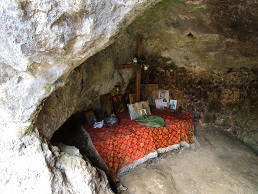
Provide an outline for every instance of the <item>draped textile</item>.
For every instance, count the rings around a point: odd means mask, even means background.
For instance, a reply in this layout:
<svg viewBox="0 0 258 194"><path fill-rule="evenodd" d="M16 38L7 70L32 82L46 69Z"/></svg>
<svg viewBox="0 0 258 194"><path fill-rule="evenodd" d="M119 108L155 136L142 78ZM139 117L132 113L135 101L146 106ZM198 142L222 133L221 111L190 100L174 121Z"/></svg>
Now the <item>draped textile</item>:
<svg viewBox="0 0 258 194"><path fill-rule="evenodd" d="M108 167L112 178L120 175L141 163L151 158L156 157L158 153L168 151L177 148L181 145L187 146L194 141L194 125L192 116L189 112L182 110L174 110L166 109L162 110L154 109L152 111L152 115L157 115L163 118L165 122L165 126L161 127L151 127L139 125L136 121L130 120L128 112L118 115L119 123L116 127L112 128L105 127L99 128L95 128L85 125L84 127L89 134L96 149Z"/></svg>

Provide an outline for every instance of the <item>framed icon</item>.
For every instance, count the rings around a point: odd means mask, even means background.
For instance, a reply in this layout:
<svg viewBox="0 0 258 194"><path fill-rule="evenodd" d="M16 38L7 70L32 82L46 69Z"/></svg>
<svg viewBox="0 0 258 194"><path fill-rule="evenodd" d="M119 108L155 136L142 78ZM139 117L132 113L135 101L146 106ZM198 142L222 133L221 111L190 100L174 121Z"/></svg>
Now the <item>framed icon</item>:
<svg viewBox="0 0 258 194"><path fill-rule="evenodd" d="M97 120L95 115L93 111L91 110L86 112L85 113L85 117L87 121L88 124L90 125L94 125L94 124Z"/></svg>
<svg viewBox="0 0 258 194"><path fill-rule="evenodd" d="M170 100L170 104L169 108L175 110L176 110L177 104L177 100Z"/></svg>

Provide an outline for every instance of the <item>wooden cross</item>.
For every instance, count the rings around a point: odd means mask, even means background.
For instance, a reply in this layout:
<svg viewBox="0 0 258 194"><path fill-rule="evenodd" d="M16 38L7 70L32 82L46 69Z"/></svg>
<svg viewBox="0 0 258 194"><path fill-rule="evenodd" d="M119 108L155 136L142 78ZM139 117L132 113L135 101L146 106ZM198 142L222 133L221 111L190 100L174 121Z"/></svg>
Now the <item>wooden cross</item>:
<svg viewBox="0 0 258 194"><path fill-rule="evenodd" d="M125 69L136 68L136 77L135 94L135 101L138 102L140 101L140 94L141 76L141 64L137 63L139 64L127 64L115 65L115 69ZM139 35L138 37L137 40L137 60L141 60L143 58L142 53L142 39ZM145 65L152 66L156 66L160 64L157 62L150 62L147 64Z"/></svg>

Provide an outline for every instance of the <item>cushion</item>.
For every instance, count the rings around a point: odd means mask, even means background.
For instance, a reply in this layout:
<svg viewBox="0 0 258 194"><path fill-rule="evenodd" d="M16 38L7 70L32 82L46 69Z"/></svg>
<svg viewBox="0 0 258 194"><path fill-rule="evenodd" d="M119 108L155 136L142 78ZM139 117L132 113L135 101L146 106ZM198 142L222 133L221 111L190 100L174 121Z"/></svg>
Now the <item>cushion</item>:
<svg viewBox="0 0 258 194"><path fill-rule="evenodd" d="M148 116L147 118L141 119L136 119L136 122L141 125L155 127L163 127L165 124L164 120L162 120L164 119L158 116Z"/></svg>

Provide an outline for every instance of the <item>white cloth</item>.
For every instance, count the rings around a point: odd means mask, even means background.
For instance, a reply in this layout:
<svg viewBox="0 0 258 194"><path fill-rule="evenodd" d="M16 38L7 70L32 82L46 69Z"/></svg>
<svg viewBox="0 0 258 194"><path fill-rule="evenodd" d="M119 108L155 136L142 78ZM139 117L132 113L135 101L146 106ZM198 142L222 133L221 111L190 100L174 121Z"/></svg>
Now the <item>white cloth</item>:
<svg viewBox="0 0 258 194"><path fill-rule="evenodd" d="M104 124L104 120L103 120L99 122L95 122L94 124L94 128L102 128L103 124Z"/></svg>

